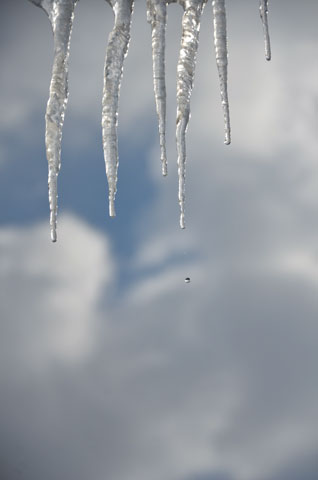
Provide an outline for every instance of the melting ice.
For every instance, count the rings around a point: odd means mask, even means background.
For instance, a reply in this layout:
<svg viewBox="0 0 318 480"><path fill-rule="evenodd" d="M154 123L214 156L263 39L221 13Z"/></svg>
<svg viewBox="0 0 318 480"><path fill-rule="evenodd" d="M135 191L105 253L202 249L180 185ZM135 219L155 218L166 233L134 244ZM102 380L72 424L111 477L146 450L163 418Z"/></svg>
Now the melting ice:
<svg viewBox="0 0 318 480"><path fill-rule="evenodd" d="M260 16L262 21L263 27L264 36L265 50L265 57L267 61L271 60L271 54L270 39L269 35L268 18L268 0L260 0L259 11L260 9Z"/></svg>
<svg viewBox="0 0 318 480"><path fill-rule="evenodd" d="M130 37L130 27L133 4L133 0L107 0L113 10L115 18L113 30L110 34L106 54L104 74L104 84L102 106L102 120L103 144L109 193L109 216L115 217L115 198L117 186L118 156L118 144L117 129L118 107L120 83L122 75L124 59L127 53Z"/></svg>
<svg viewBox="0 0 318 480"><path fill-rule="evenodd" d="M186 132L190 116L190 99L193 86L197 52L199 43L200 20L207 0L145 0L147 5L147 19L151 26L152 55L153 59L153 78L156 108L159 124L160 155L163 175L167 175L166 134L166 97L165 74L165 37L167 17L167 6L171 3L178 3L183 9L181 46L177 68L177 103L176 136L179 183L180 227L185 228L185 180L186 158ZM29 0L35 5L42 8L48 16L52 26L54 41L54 56L49 98L46 113L46 130L45 137L48 168L51 238L55 242L57 238L56 228L57 222L57 179L60 168L62 130L68 95L68 62L70 42L75 6L78 0ZM134 0L106 0L112 9L114 16L114 26L109 36L106 54L104 73L104 84L102 106L102 122L103 144L109 195L109 215L115 217L115 198L117 186L118 156L118 140L117 133L119 93L124 61L129 47L131 22ZM212 0L215 54L220 83L220 90L224 119L225 143L229 145L231 138L227 78L228 55L225 0ZM260 0L259 8L264 32L266 60L270 60L271 56L268 22L268 0Z"/></svg>
<svg viewBox="0 0 318 480"><path fill-rule="evenodd" d="M66 106L68 98L68 64L70 40L74 15L74 10L77 0L29 0L44 10L48 16L52 26L54 41L54 56L49 98L45 117L46 121L46 130L45 134L46 152L48 164L48 180L50 211L51 238L54 243L57 239L56 227L57 223L57 202L58 198L57 189L57 179L61 164L61 149L62 131Z"/></svg>

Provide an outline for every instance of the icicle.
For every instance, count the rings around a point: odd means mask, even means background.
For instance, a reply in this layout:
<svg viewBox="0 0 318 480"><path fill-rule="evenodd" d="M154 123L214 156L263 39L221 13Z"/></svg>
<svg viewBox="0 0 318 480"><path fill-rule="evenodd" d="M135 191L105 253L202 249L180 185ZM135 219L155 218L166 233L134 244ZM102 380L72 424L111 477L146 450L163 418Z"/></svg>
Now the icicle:
<svg viewBox="0 0 318 480"><path fill-rule="evenodd" d="M49 170L48 175L48 180L50 211L51 238L54 243L57 239L57 234L56 230L57 222L57 179L60 167L62 131L66 106L68 97L68 63L70 40L74 15L74 7L78 0L31 0L31 2L40 7L46 12L50 20L52 26L54 38L54 57L49 99L46 112L46 131L45 135L46 149Z"/></svg>
<svg viewBox="0 0 318 480"><path fill-rule="evenodd" d="M166 141L165 137L166 133L166 96L165 73L165 42L166 20L166 1L160 0L147 0L147 17L148 21L151 25L152 33L152 47L153 69L153 78L156 104L156 108L159 120L159 125L160 145L161 155L162 173L165 177L167 174Z"/></svg>
<svg viewBox="0 0 318 480"><path fill-rule="evenodd" d="M177 70L177 117L176 134L178 157L179 191L178 195L181 212L180 217L180 227L185 229L185 177L186 149L185 136L190 116L190 100L193 84L195 69L196 57L199 41L200 20L202 12L207 0L179 0L178 2L183 6L184 12L182 22L182 35L180 52Z"/></svg>
<svg viewBox="0 0 318 480"><path fill-rule="evenodd" d="M109 216L115 217L115 208L114 204L117 186L118 156L118 142L117 135L118 113L118 108L120 84L123 70L123 62L128 50L130 35L130 28L132 12L134 0L107 0L113 9L115 20L114 26L109 38L106 54L104 74L104 85L102 105L102 117L103 145L109 191Z"/></svg>
<svg viewBox="0 0 318 480"><path fill-rule="evenodd" d="M180 51L177 70L177 105L176 136L178 159L180 222L181 228L185 228L185 188L186 154L186 133L190 115L190 101L193 85L197 52L198 48L201 16L207 0L147 0L147 20L151 24L152 38L153 75L156 106L159 122L160 152L163 176L167 174L166 142L166 96L165 73L165 42L167 11L167 4L177 3L183 7L182 34ZM51 238L55 242L57 238L57 180L60 166L62 131L68 96L68 64L70 40L74 15L74 9L78 0L29 0L46 12L52 25L54 40L54 58L50 92L46 113L46 130L45 137L48 168ZM131 22L134 0L106 0L111 7L115 17L113 29L109 36L105 59L102 110L103 145L109 191L109 215L115 217L115 199L117 187L118 157L118 139L117 135L119 94L124 62L129 47ZM212 0L216 60L220 84L220 89L224 118L225 143L230 144L231 138L228 93L228 61L225 0ZM270 60L271 54L268 24L268 0L260 0L259 9L264 31L266 60Z"/></svg>
<svg viewBox="0 0 318 480"><path fill-rule="evenodd" d="M269 33L268 20L268 0L260 0L259 11L260 9L260 16L262 21L264 34L265 50L265 57L267 61L271 60L271 50Z"/></svg>
<svg viewBox="0 0 318 480"><path fill-rule="evenodd" d="M224 144L231 144L230 118L229 113L228 91L227 84L227 69L228 61L227 38L226 19L225 0L213 0L212 5L214 20L214 40L216 56L216 60L220 82L220 88L222 104L223 108L224 120L225 135Z"/></svg>

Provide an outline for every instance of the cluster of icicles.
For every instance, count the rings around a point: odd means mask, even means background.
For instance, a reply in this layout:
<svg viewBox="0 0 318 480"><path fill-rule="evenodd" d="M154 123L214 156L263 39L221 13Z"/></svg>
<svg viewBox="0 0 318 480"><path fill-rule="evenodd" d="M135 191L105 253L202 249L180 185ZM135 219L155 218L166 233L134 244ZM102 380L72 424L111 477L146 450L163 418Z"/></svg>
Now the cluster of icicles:
<svg viewBox="0 0 318 480"><path fill-rule="evenodd" d="M200 19L207 0L147 0L147 19L152 27L153 76L156 106L159 121L160 147L163 176L167 174L167 165L165 137L166 129L165 47L165 37L167 10L167 5L171 3L179 3L183 9L181 46L177 70L177 108L176 135L178 159L180 222L181 229L185 227L184 211L185 197L185 173L186 151L185 137L190 115L190 100L194 77L196 58L199 41ZM29 0L34 4L42 8L48 16L52 26L54 38L54 59L49 98L46 113L46 151L49 171L48 176L51 236L53 243L57 238L57 179L60 168L62 130L68 95L68 62L70 42L75 6L78 0ZM103 97L102 104L102 122L103 144L109 191L109 215L115 216L115 201L118 165L117 119L118 113L119 92L124 60L128 50L131 22L134 0L106 0L112 8L115 17L113 30L110 34L106 54ZM216 61L219 75L225 130L225 145L231 142L228 95L227 88L227 65L228 61L225 0L212 0ZM264 31L266 60L270 60L271 55L268 28L268 0L260 0L259 9Z"/></svg>

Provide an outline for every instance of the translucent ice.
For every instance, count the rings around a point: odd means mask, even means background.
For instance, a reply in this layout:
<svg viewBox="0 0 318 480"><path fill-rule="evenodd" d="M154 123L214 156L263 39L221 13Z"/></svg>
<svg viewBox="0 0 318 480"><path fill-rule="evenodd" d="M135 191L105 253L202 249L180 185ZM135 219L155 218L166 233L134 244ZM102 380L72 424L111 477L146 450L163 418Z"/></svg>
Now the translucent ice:
<svg viewBox="0 0 318 480"><path fill-rule="evenodd" d="M260 0L259 11L260 9L260 15L262 22L264 34L265 50L265 55L267 61L271 60L271 50L269 33L268 20L268 0Z"/></svg>
<svg viewBox="0 0 318 480"><path fill-rule="evenodd" d="M212 4L214 20L214 40L216 56L216 60L220 82L220 89L224 118L225 135L224 144L230 144L231 139L229 109L227 79L228 76L227 71L228 61L227 38L226 20L225 1L223 0L213 0Z"/></svg>
<svg viewBox="0 0 318 480"><path fill-rule="evenodd" d="M57 234L56 230L57 222L57 179L61 163L61 149L62 131L66 106L68 97L68 63L70 40L74 15L74 7L78 0L29 0L44 10L49 17L52 27L54 39L54 59L49 98L46 113L46 131L45 136L46 148L46 152L48 163L48 180L50 211L51 238L54 243L57 239Z"/></svg>
<svg viewBox="0 0 318 480"><path fill-rule="evenodd" d="M156 105L159 122L160 147L161 153L162 174L167 175L166 141L165 137L166 133L166 96L165 73L165 42L166 20L166 1L160 0L147 0L147 17L148 21L151 25L152 33L152 47L153 69L153 77Z"/></svg>
<svg viewBox="0 0 318 480"><path fill-rule="evenodd" d="M103 142L104 153L109 191L109 213L111 217L115 216L115 198L117 186L118 156L118 141L117 137L118 109L120 83L122 75L124 59L127 53L129 44L131 19L134 0L107 0L113 10L115 17L114 27L110 34L106 54L104 76L104 85L102 105L102 120Z"/></svg>
<svg viewBox="0 0 318 480"><path fill-rule="evenodd" d="M201 16L207 0L144 0L147 5L147 19L151 25L153 77L156 107L159 123L160 152L163 176L167 174L166 133L165 40L168 4L177 3L183 8L181 45L177 69L177 106L176 133L178 173L178 196L180 208L180 227L185 228L185 186L186 164L186 133L190 116L190 100L193 86L199 38ZM68 65L69 49L75 6L78 0L29 0L46 12L51 22L54 38L54 58L49 100L46 113L46 151L49 169L48 180L49 188L51 238L56 242L57 206L57 181L60 165L62 130L68 95ZM117 135L119 94L124 62L128 49L134 0L106 0L111 7L114 15L114 25L108 39L104 71L104 83L102 105L102 122L103 144L109 192L109 215L115 217L115 199L117 187L118 161L118 140ZM212 0L215 51L224 119L225 143L229 144L231 140L228 93L228 57L225 0ZM266 59L270 61L271 53L268 26L268 0L260 0L259 9L264 31Z"/></svg>
<svg viewBox="0 0 318 480"><path fill-rule="evenodd" d="M178 2L183 6L184 10L182 21L182 32L181 45L177 70L177 118L176 133L178 160L179 189L178 194L180 209L180 227L185 229L185 187L186 147L185 136L190 116L190 99L193 85L197 52L199 43L200 20L202 12L207 0L179 0Z"/></svg>

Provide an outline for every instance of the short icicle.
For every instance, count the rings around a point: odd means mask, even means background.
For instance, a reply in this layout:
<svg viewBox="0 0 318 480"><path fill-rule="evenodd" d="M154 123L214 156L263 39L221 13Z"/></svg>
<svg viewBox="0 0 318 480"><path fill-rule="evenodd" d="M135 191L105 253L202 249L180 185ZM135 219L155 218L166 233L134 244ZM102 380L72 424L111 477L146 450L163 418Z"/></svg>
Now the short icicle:
<svg viewBox="0 0 318 480"><path fill-rule="evenodd" d="M266 60L270 61L271 59L271 51L270 40L268 22L268 0L260 0L259 9L262 22L264 35L265 51L265 56Z"/></svg>
<svg viewBox="0 0 318 480"><path fill-rule="evenodd" d="M50 20L52 26L54 39L54 58L49 98L46 113L46 131L45 135L46 151L48 163L48 186L49 192L51 239L55 243L57 239L57 179L61 163L61 149L62 131L65 113L68 97L68 63L71 33L74 15L74 10L77 0L31 0L31 2L40 7L46 12Z"/></svg>
<svg viewBox="0 0 318 480"><path fill-rule="evenodd" d="M180 228L185 229L185 179L186 157L186 146L185 137L190 115L190 99L193 85L197 52L199 43L200 20L202 12L207 0L177 0L183 6L184 12L182 22L182 35L180 52L177 70L177 110L176 135L178 158L179 192L178 194L180 209Z"/></svg>
<svg viewBox="0 0 318 480"><path fill-rule="evenodd" d="M226 19L225 0L213 0L212 5L214 21L214 40L216 59L217 66L220 82L220 89L224 118L224 124L225 134L224 143L227 145L231 143L230 117L229 112L228 89L227 84L228 78L228 74L227 70L228 64L227 35Z"/></svg>
<svg viewBox="0 0 318 480"><path fill-rule="evenodd" d="M159 122L160 151L161 155L162 175L167 176L166 137L166 96L165 73L165 43L166 21L166 10L167 6L165 0L147 0L147 17L148 21L151 25L152 33L152 48L153 70L153 78L156 106Z"/></svg>
<svg viewBox="0 0 318 480"><path fill-rule="evenodd" d="M107 0L113 10L115 17L115 21L113 29L109 36L104 69L104 84L102 106L102 120L103 142L104 153L109 192L109 216L115 217L115 198L117 187L118 155L118 141L117 134L118 114L119 92L124 60L127 53L130 39L130 26L134 0Z"/></svg>

